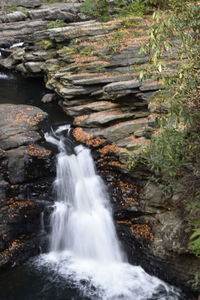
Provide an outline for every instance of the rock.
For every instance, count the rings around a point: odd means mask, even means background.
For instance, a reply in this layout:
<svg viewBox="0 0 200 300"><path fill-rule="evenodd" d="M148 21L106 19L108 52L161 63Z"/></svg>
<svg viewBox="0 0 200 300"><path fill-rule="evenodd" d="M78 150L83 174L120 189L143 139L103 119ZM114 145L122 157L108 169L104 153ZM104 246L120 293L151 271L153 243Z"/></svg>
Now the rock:
<svg viewBox="0 0 200 300"><path fill-rule="evenodd" d="M152 102L153 103L149 103L148 108L150 112L155 113L161 114L162 113L167 113L169 111L169 107L168 109L167 105L154 103Z"/></svg>
<svg viewBox="0 0 200 300"><path fill-rule="evenodd" d="M8 166L9 182L12 184L22 183L26 181L26 178L25 167L28 161L28 157L26 153L26 147L20 147L18 148L10 151L8 155Z"/></svg>
<svg viewBox="0 0 200 300"><path fill-rule="evenodd" d="M140 87L141 83L139 81L135 80L130 80L132 81L125 81L113 83L109 84L105 86L104 85L103 92L112 94L122 90L133 89Z"/></svg>
<svg viewBox="0 0 200 300"><path fill-rule="evenodd" d="M18 11L13 12L8 14L6 14L3 16L1 17L0 15L0 20L5 23L10 22L16 22L23 21L27 18L26 14L22 13L24 12Z"/></svg>
<svg viewBox="0 0 200 300"><path fill-rule="evenodd" d="M143 205L145 205L145 212L149 213L156 212L156 211L161 209L164 208L166 209L168 207L166 197L166 195L160 186L152 183L150 183L145 186L142 196L141 194L141 198L143 202L144 201Z"/></svg>
<svg viewBox="0 0 200 300"><path fill-rule="evenodd" d="M49 94L46 94L42 97L41 102L46 103L52 102L55 98L55 96L57 95L53 94L47 93Z"/></svg>
<svg viewBox="0 0 200 300"><path fill-rule="evenodd" d="M20 6L28 8L32 8L41 6L42 2L41 0L7 0L5 4L7 6L12 6L12 5L16 6Z"/></svg>
<svg viewBox="0 0 200 300"><path fill-rule="evenodd" d="M42 111L38 108L25 105L1 104L0 107L0 141L2 149L6 150L18 147L35 142L39 141L41 138L40 134L33 129L37 130L42 122L47 118L47 114ZM6 115L6 120L4 119Z"/></svg>
<svg viewBox="0 0 200 300"><path fill-rule="evenodd" d="M24 49L18 49L12 53L11 56L13 60L13 64L15 64L21 62L23 59L25 51Z"/></svg>
<svg viewBox="0 0 200 300"><path fill-rule="evenodd" d="M140 86L140 90L143 91L150 91L154 90L156 91L160 89L163 89L163 84L160 82L151 80L147 80Z"/></svg>
<svg viewBox="0 0 200 300"><path fill-rule="evenodd" d="M143 151L145 147L149 145L149 141L143 137L137 138L135 136L131 135L123 139L117 141L116 144L119 147L125 148L129 151L134 151L135 154L137 150L137 154L139 154L138 151L140 148L140 151Z"/></svg>
<svg viewBox="0 0 200 300"><path fill-rule="evenodd" d="M59 89L58 93L63 97L67 99L70 99L75 97L73 96L77 96L90 94L96 90L96 88L91 87L89 88L77 87L73 89L74 88L67 88L63 87Z"/></svg>
<svg viewBox="0 0 200 300"><path fill-rule="evenodd" d="M71 100L69 104L70 107L68 108L64 108L67 114L68 114L71 116L75 116L91 112L97 112L109 110L111 108L115 108L119 107L119 105L110 101L103 101L89 102L89 103L76 106L72 106Z"/></svg>
<svg viewBox="0 0 200 300"><path fill-rule="evenodd" d="M34 74L39 73L43 72L42 71L43 64L44 63L35 61L33 62L28 62L24 63L25 68L26 66L27 71Z"/></svg>
<svg viewBox="0 0 200 300"><path fill-rule="evenodd" d="M115 142L123 138L128 136L138 130L145 127L146 126L153 125L154 122L150 120L147 119L149 118L140 118L138 119L119 123L110 127L108 127L100 132L98 133L108 139L111 142Z"/></svg>
<svg viewBox="0 0 200 300"><path fill-rule="evenodd" d="M91 85L105 83L109 83L121 81L127 81L133 79L137 76L133 75L120 75L116 74L115 77L113 74L112 76L108 73L106 74L95 76L91 76L91 75L86 78L88 76L86 76L82 79L80 75L76 77L80 77L78 78L71 76L64 76L63 79L67 79L72 80L73 84L78 85Z"/></svg>
<svg viewBox="0 0 200 300"><path fill-rule="evenodd" d="M88 116L79 117L75 118L74 124L79 126L83 126L83 127L87 126L91 127L97 125L98 127L107 123L114 121L123 119L125 120L131 117L136 117L137 113L135 112L123 112L122 110L118 109L113 109L109 110L100 112L92 113Z"/></svg>
<svg viewBox="0 0 200 300"><path fill-rule="evenodd" d="M80 19L77 13L77 10L73 9L76 7L71 4L67 3L55 3L55 4L49 7L45 7L37 10L30 10L29 13L30 18L33 20L39 19L52 21L55 20L62 20L66 22L74 22L80 20Z"/></svg>

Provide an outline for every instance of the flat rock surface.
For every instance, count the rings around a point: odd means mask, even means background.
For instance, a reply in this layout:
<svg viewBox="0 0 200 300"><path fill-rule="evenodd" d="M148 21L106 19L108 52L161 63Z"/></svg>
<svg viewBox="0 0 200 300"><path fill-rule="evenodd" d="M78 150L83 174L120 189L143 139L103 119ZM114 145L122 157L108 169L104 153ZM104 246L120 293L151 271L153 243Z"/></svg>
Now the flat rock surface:
<svg viewBox="0 0 200 300"><path fill-rule="evenodd" d="M2 104L0 107L0 144L2 149L6 150L29 144L36 142L41 139L40 135L37 131L42 121L43 121L47 118L47 114L38 108L25 105Z"/></svg>

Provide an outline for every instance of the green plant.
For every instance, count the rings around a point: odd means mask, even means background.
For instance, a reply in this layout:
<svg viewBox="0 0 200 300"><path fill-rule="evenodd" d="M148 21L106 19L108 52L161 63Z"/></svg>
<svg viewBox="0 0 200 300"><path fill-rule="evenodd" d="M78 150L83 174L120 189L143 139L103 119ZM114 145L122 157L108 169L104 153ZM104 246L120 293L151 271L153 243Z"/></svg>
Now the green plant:
<svg viewBox="0 0 200 300"><path fill-rule="evenodd" d="M42 49L47 50L53 48L53 42L50 40L42 40L37 43L39 47L40 46Z"/></svg>
<svg viewBox="0 0 200 300"><path fill-rule="evenodd" d="M47 25L48 29L56 28L63 27L67 26L67 22L66 24L63 20L57 20L59 19L56 20L51 22Z"/></svg>
<svg viewBox="0 0 200 300"><path fill-rule="evenodd" d="M200 257L200 228L199 226L199 228L196 228L194 229L192 234L190 238L191 242L190 244L190 248L194 254L198 257ZM199 223L200 223L200 221L199 219ZM200 225L200 224L198 225L200 226Z"/></svg>
<svg viewBox="0 0 200 300"><path fill-rule="evenodd" d="M65 46L60 49L58 51L67 55L69 55L77 53L77 49L73 47L69 47Z"/></svg>
<svg viewBox="0 0 200 300"><path fill-rule="evenodd" d="M200 81L200 42L199 38L200 26L199 17L200 11L200 7L188 1L178 1L174 0L168 2L168 9L164 11L155 12L153 16L154 22L150 30L150 43L143 48L150 56L149 73L151 77L154 73L154 78L162 80L165 86L165 90L157 94L155 98L159 99L160 104L167 107L165 114L161 115L159 122L161 128L160 133L152 139L152 143L143 155L143 159L150 169L156 173L168 177L176 176L181 174L181 170L190 162L195 161L196 154L199 150L198 140L199 142L200 116L200 95L199 91ZM168 53L176 59L179 58L179 65L170 73L165 61ZM145 74L143 70L140 77L144 78Z"/></svg>
<svg viewBox="0 0 200 300"><path fill-rule="evenodd" d="M153 135L151 144L138 156L134 159L134 163L132 163L132 159L130 159L129 164L129 168L133 168L135 164L142 163L146 165L146 166L158 176L164 175L166 179L168 178L180 175L180 169L187 166L190 159L190 155L191 148L190 150L188 139L190 139L186 130L179 130L171 128L168 128L161 131L158 135Z"/></svg>
<svg viewBox="0 0 200 300"><path fill-rule="evenodd" d="M88 16L93 17L101 21L107 21L110 19L109 8L109 1L107 0L85 0L85 1L80 7L80 12Z"/></svg>
<svg viewBox="0 0 200 300"><path fill-rule="evenodd" d="M93 56L94 55L94 51L95 51L94 47L90 46L86 46L88 47L83 47L85 48L81 49L79 54L85 56Z"/></svg>

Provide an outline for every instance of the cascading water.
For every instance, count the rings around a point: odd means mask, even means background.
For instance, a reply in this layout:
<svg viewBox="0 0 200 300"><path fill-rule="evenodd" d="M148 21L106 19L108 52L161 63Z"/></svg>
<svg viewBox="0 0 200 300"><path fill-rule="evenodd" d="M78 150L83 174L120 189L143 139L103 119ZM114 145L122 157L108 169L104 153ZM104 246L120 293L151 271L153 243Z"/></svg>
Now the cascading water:
<svg viewBox="0 0 200 300"><path fill-rule="evenodd" d="M118 241L113 221L108 197L105 186L101 178L96 174L93 160L91 155L89 149L79 145L73 149L74 153L68 154L66 148L66 139L63 132L70 131L70 126L61 126L52 134L46 134L46 140L51 143L55 144L58 148L59 152L57 156L57 174L54 186L57 197L51 219L51 223L52 231L50 237L50 250L48 254L42 254L36 263L40 266L45 266L60 276L64 277L81 291L83 296L87 296L90 299L98 299L151 300L173 300L180 299L178 291L163 282L157 278L149 275L140 266L133 266L128 263Z"/></svg>

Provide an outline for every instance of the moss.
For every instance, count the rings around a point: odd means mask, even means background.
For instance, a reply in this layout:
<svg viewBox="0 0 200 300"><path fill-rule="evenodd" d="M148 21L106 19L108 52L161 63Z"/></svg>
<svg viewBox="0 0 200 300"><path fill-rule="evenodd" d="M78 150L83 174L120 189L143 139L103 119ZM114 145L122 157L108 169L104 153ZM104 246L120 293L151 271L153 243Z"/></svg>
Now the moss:
<svg viewBox="0 0 200 300"><path fill-rule="evenodd" d="M67 26L67 22L66 24L63 20L56 20L51 22L47 25L48 29L59 28L59 27L63 27Z"/></svg>
<svg viewBox="0 0 200 300"><path fill-rule="evenodd" d="M53 48L53 42L49 40L42 40L37 43L39 47L40 47L45 50L47 50Z"/></svg>

